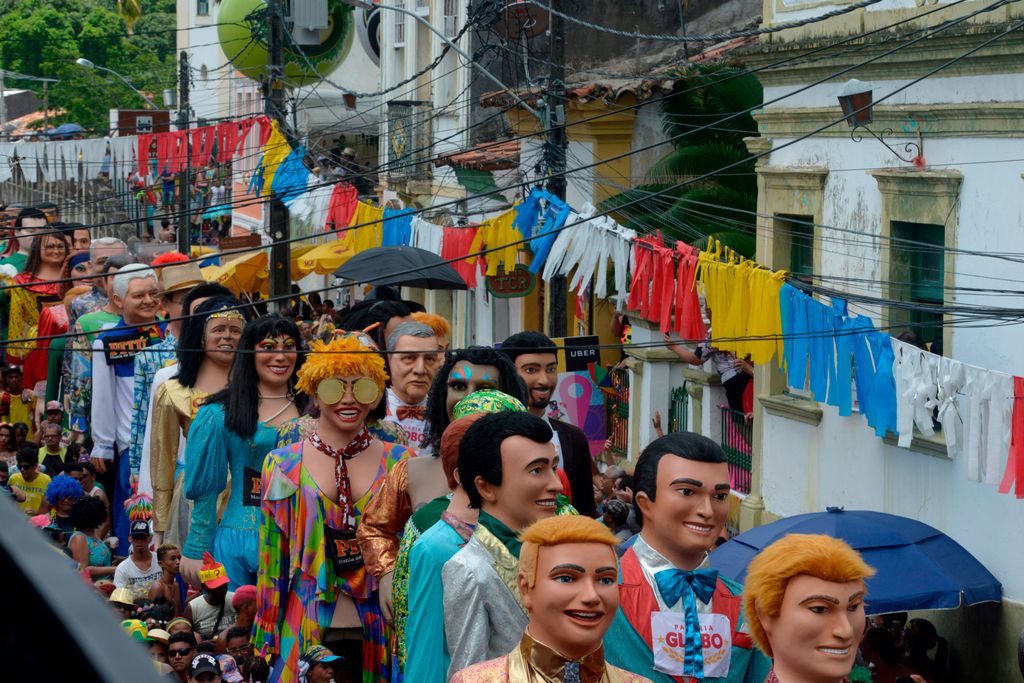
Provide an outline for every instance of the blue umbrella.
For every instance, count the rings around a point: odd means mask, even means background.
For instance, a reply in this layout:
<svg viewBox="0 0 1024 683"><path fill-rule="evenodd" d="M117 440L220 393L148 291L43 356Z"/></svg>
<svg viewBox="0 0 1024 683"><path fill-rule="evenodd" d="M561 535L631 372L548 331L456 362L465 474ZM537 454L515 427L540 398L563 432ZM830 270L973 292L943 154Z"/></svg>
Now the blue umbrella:
<svg viewBox="0 0 1024 683"><path fill-rule="evenodd" d="M930 526L909 518L872 511L845 511L840 508L828 508L828 512L797 515L745 532L719 547L710 556L710 563L724 575L742 583L749 563L760 550L788 534L825 534L845 541L860 553L866 562L878 571L868 582L867 614L878 614L916 610L948 609L980 602L1001 601L1002 585L977 559L951 538Z"/></svg>

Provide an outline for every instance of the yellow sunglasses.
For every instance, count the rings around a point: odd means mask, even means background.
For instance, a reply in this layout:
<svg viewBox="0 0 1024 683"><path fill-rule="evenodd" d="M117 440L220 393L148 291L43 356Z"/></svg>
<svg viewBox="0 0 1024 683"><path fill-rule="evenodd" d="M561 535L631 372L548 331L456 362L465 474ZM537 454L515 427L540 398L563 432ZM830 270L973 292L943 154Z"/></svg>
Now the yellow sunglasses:
<svg viewBox="0 0 1024 683"><path fill-rule="evenodd" d="M320 382L317 388L316 393L319 399L328 405L335 405L343 399L349 389L349 383L336 378L329 378ZM381 397L381 391L376 382L366 376L357 380L351 384L352 395L358 403L366 405L375 403Z"/></svg>

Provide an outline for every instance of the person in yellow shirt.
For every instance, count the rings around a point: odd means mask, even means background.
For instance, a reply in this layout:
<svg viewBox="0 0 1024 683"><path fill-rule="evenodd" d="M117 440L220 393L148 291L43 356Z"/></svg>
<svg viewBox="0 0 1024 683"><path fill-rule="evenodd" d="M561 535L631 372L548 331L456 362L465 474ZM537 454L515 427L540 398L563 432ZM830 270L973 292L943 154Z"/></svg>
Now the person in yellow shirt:
<svg viewBox="0 0 1024 683"><path fill-rule="evenodd" d="M34 440L34 418L36 397L32 391L23 389L22 384L22 369L17 366L9 366L3 373L5 391L0 396L0 416L5 416L10 423L24 423L28 428L27 440Z"/></svg>
<svg viewBox="0 0 1024 683"><path fill-rule="evenodd" d="M25 500L18 503L21 508L27 515L32 516L48 513L50 508L45 499L45 491L51 480L48 475L38 472L39 461L37 448L31 443L19 450L17 457L19 471L9 477L9 484L12 488L16 488L25 494Z"/></svg>

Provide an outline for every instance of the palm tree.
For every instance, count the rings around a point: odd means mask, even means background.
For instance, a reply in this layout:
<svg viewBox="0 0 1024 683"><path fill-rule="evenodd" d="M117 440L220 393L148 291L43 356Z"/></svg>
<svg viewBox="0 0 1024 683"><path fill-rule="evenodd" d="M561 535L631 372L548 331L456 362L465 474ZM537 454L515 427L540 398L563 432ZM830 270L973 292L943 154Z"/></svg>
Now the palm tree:
<svg viewBox="0 0 1024 683"><path fill-rule="evenodd" d="M663 132L673 141L673 150L653 165L641 185L604 200L602 208L612 210L618 221L642 233L660 229L674 238L703 246L709 238L715 238L742 255L752 257L757 247L753 228L757 197L755 169L742 138L758 135L757 124L748 112L723 122L728 115L752 109L763 102L763 88L755 77L734 67L690 65L675 84L674 91L661 100ZM739 164L725 172L677 187L681 183L713 173L734 163ZM656 197L650 197L651 192L666 192ZM637 200L635 204L615 210Z"/></svg>
<svg viewBox="0 0 1024 683"><path fill-rule="evenodd" d="M129 34L134 25L142 16L142 9L141 0L117 0L117 12L125 21L128 27Z"/></svg>

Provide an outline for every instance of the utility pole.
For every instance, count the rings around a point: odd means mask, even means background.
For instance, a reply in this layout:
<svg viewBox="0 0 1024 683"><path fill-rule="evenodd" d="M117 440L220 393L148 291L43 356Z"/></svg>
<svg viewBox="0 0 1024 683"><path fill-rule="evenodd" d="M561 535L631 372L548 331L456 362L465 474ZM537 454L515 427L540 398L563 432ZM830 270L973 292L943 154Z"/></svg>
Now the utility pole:
<svg viewBox="0 0 1024 683"><path fill-rule="evenodd" d="M7 119L6 97L5 88L5 83L4 79L6 74L4 70L0 68L0 138L7 140L8 136L6 129Z"/></svg>
<svg viewBox="0 0 1024 683"><path fill-rule="evenodd" d="M179 116L178 123L179 131L185 131L186 161L181 177L180 216L177 233L178 251L187 256L190 256L191 226L191 182L192 142L189 130L190 118L190 77L187 51L180 51L179 70Z"/></svg>
<svg viewBox="0 0 1024 683"><path fill-rule="evenodd" d="M281 130L289 139L285 98L286 94L283 80L284 58L282 2L278 0L267 0L268 26L268 59L265 95L265 112L272 120L276 120ZM271 193L269 200L269 231L272 242L269 272L270 276L269 291L275 309L282 311L288 307L291 290L290 259L290 231L288 210L280 199Z"/></svg>
<svg viewBox="0 0 1024 683"><path fill-rule="evenodd" d="M564 201L566 197L566 158L567 154L566 113L564 21L559 14L552 13L549 26L550 64L547 98L548 129L546 149L548 174L547 189L555 196ZM556 276L549 282L547 290L549 337L567 337L567 284L565 276ZM551 8L560 10L563 3L558 0L551 0Z"/></svg>
<svg viewBox="0 0 1024 683"><path fill-rule="evenodd" d="M49 131L49 115L48 108L49 110L48 101L48 82L43 82L43 102L44 124L44 129Z"/></svg>

